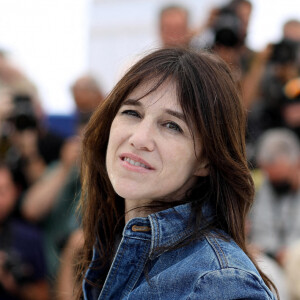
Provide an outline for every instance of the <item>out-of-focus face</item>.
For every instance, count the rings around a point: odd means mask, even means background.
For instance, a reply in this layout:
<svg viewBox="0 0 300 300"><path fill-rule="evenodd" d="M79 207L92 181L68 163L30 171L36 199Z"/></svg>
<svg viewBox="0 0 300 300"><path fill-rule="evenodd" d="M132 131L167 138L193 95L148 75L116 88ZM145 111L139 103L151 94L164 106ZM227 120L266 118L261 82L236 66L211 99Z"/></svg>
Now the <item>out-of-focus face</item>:
<svg viewBox="0 0 300 300"><path fill-rule="evenodd" d="M164 47L171 46L185 46L188 42L188 18L187 13L183 11L178 9L175 9L164 12L162 16L160 25L160 29L161 39Z"/></svg>
<svg viewBox="0 0 300 300"><path fill-rule="evenodd" d="M282 112L283 117L285 122L289 127L294 128L299 128L300 126L300 103L298 102L294 103L292 103L283 107Z"/></svg>
<svg viewBox="0 0 300 300"><path fill-rule="evenodd" d="M291 23L285 25L284 28L284 38L297 42L300 42L300 23L295 22L291 22Z"/></svg>
<svg viewBox="0 0 300 300"><path fill-rule="evenodd" d="M279 156L273 159L272 162L261 165L261 166L263 170L267 175L270 181L275 183L282 182L292 182L294 175L298 173L298 166L291 162L290 159L283 155L281 157L279 154Z"/></svg>
<svg viewBox="0 0 300 300"><path fill-rule="evenodd" d="M153 200L168 196L172 197L172 200L181 198L187 190L195 183L197 176L207 176L206 162L197 161L193 138L183 115L182 109L178 103L175 85L171 82L165 82L157 90L137 101L149 88L151 84L142 84L131 93L123 103L112 123L107 151L106 164L109 178L116 193L128 201L132 201L141 205L148 203ZM201 144L196 134L196 150L198 157L201 157Z"/></svg>
<svg viewBox="0 0 300 300"><path fill-rule="evenodd" d="M15 185L12 179L12 177L9 171L3 168L4 169L0 169L0 221L4 220L13 210L16 203L17 197L17 190Z"/></svg>
<svg viewBox="0 0 300 300"><path fill-rule="evenodd" d="M92 112L99 104L103 99L101 92L94 87L93 84L90 83L90 79L86 77L83 77L78 79L72 89L73 95L75 101L76 107L80 112Z"/></svg>

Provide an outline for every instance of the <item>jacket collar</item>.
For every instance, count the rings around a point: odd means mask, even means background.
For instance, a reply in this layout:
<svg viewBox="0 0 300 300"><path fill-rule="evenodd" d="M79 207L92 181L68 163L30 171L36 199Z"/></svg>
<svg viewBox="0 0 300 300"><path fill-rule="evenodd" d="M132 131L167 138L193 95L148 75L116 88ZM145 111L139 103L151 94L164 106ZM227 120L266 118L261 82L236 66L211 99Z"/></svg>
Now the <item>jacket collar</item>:
<svg viewBox="0 0 300 300"><path fill-rule="evenodd" d="M150 222L151 230L151 237L150 258L153 259L161 254L167 250L177 245L190 236L197 230L195 227L195 214L190 203L171 208L152 214L147 217ZM212 210L210 206L204 205L202 212L205 219L206 219L212 216Z"/></svg>

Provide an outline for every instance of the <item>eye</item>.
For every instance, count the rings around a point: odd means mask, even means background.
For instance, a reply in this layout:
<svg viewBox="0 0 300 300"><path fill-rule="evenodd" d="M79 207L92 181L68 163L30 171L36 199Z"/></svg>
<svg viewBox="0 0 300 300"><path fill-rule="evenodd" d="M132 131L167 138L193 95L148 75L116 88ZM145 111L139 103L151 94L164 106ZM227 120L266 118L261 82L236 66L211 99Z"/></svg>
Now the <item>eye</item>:
<svg viewBox="0 0 300 300"><path fill-rule="evenodd" d="M171 130L177 131L181 133L183 132L182 128L177 124L174 122L168 122L164 124L165 127Z"/></svg>
<svg viewBox="0 0 300 300"><path fill-rule="evenodd" d="M137 111L133 110L125 110L120 113L123 115L127 115L140 118L141 117L139 113Z"/></svg>

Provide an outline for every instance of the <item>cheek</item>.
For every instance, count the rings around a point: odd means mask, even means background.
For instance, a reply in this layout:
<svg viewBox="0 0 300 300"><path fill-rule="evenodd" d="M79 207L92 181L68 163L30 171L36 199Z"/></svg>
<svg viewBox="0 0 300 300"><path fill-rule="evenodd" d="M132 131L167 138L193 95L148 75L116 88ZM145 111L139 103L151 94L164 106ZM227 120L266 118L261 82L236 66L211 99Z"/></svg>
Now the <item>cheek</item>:
<svg viewBox="0 0 300 300"><path fill-rule="evenodd" d="M123 145L126 140L127 136L125 133L124 126L118 119L119 118L115 118L111 126L106 154L106 167L110 180L113 181L114 168L114 164L118 159L117 153L119 148Z"/></svg>
<svg viewBox="0 0 300 300"><path fill-rule="evenodd" d="M112 154L111 152L115 150L119 145L122 141L123 138L124 140L123 134L124 136L124 131L121 129L123 128L122 124L118 124L121 123L116 120L118 119L114 119L114 120L112 123L109 135L108 145L107 150L107 155L111 155Z"/></svg>
<svg viewBox="0 0 300 300"><path fill-rule="evenodd" d="M187 146L183 147L177 144L172 146L169 150L165 151L165 157L164 161L167 161L168 163L169 168L170 172L183 175L189 174L194 172L195 171L197 162L196 157L194 151L194 147L190 145L185 145Z"/></svg>
<svg viewBox="0 0 300 300"><path fill-rule="evenodd" d="M106 154L106 167L108 171L109 172L111 168L112 161L114 154L117 142L117 135L118 137L116 130L115 121L113 121L110 131Z"/></svg>

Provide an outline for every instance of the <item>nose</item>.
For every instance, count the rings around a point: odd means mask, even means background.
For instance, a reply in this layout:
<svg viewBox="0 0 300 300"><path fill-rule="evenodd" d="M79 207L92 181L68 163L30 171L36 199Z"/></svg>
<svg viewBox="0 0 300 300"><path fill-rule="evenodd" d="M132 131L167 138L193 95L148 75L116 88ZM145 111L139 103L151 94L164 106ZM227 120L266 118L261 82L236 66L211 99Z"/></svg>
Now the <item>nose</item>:
<svg viewBox="0 0 300 300"><path fill-rule="evenodd" d="M146 120L145 119L140 122L134 127L133 132L129 139L129 144L138 150L142 150L152 152L155 148L155 142L154 137L155 133L152 124Z"/></svg>

